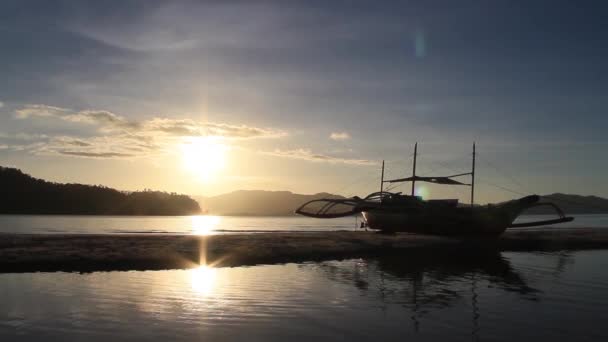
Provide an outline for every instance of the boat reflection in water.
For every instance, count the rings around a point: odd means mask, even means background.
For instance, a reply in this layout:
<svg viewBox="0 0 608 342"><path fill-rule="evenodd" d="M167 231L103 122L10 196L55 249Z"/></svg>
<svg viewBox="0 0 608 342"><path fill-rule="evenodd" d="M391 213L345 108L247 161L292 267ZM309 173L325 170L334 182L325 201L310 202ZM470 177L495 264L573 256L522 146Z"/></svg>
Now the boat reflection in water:
<svg viewBox="0 0 608 342"><path fill-rule="evenodd" d="M468 306L471 319L471 333L476 336L479 330L480 311L478 305L480 298L480 286L489 289L515 293L521 299L528 301L539 301L543 292L529 285L524 276L511 266L511 262L497 251L491 250L470 251L466 253L444 250L424 250L383 256L366 260L362 259L351 263L339 262L320 262L319 267L329 279L342 283L349 283L358 289L362 295L374 297L385 308L397 304L407 308L410 312L414 331L418 332L425 316L436 311L462 305ZM558 259L553 276L558 276L564 269L570 258L568 254L551 254ZM492 293L489 300L496 295Z"/></svg>

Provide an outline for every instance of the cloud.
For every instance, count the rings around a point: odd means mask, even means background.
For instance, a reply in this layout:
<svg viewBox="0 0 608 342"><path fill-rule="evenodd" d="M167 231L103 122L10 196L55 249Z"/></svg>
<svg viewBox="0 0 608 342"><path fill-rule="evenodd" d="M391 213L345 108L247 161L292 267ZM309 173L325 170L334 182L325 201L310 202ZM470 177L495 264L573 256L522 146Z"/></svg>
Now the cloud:
<svg viewBox="0 0 608 342"><path fill-rule="evenodd" d="M15 111L17 119L24 119L40 117L46 117L57 118L68 122L81 123L100 126L103 130L124 129L137 129L138 123L129 121L123 117L108 111L98 110L91 110L75 111L65 108L36 104L29 104Z"/></svg>
<svg viewBox="0 0 608 342"><path fill-rule="evenodd" d="M70 146L86 147L93 146L93 143L88 142L81 139L70 137L64 136L60 136L62 137L57 137L53 138L54 142L57 143L61 143Z"/></svg>
<svg viewBox="0 0 608 342"><path fill-rule="evenodd" d="M138 121L128 119L113 112L102 110L84 110L76 111L71 109L38 104L29 104L15 110L15 117L21 120L41 118L53 119L76 124L91 125L97 127L99 135L83 137L67 136L49 136L41 134L14 134L0 133L0 139L6 140L7 144L6 149L18 151L26 151L38 155L58 155L88 158L122 158L147 157L170 152L173 146L185 137L211 136L232 139L274 138L286 136L286 132L274 129L214 122L203 122L190 119L177 119L161 117ZM19 141L27 141L27 143L16 143Z"/></svg>
<svg viewBox="0 0 608 342"><path fill-rule="evenodd" d="M59 153L65 155L82 157L89 158L120 158L133 157L137 155L132 154L112 152L94 152L72 151L63 151L59 151Z"/></svg>
<svg viewBox="0 0 608 342"><path fill-rule="evenodd" d="M105 129L136 129L139 127L139 123L129 121L123 117L107 111L86 110L71 114L61 116L61 119L72 122L98 125Z"/></svg>
<svg viewBox="0 0 608 342"><path fill-rule="evenodd" d="M9 147L8 145L4 144L0 144L0 150L8 149Z"/></svg>
<svg viewBox="0 0 608 342"><path fill-rule="evenodd" d="M337 141L341 141L350 139L352 137L346 132L332 132L330 135L330 139Z"/></svg>
<svg viewBox="0 0 608 342"><path fill-rule="evenodd" d="M100 110L90 110L74 111L69 109L36 104L29 104L15 111L17 118L22 119L37 117L54 117L67 122L80 123L99 126L101 132L119 131L142 135L158 135L159 133L170 136L190 137L195 136L216 136L226 138L242 139L255 138L275 138L288 135L283 131L267 128L262 128L243 125L235 125L224 123L194 121L190 119L174 119L157 117L142 122L128 120L124 117L108 111Z"/></svg>
<svg viewBox="0 0 608 342"><path fill-rule="evenodd" d="M362 159L358 159L344 158L322 154L312 152L310 149L303 149L283 150L277 149L273 151L264 151L261 153L268 155L287 158L303 160L315 162L319 162L338 163L354 165L375 165L376 162L368 160Z"/></svg>
<svg viewBox="0 0 608 342"><path fill-rule="evenodd" d="M65 114L70 112L69 110L62 108L44 105L34 104L30 104L24 106L24 107L15 111L16 117L20 119L26 119L32 117L60 117Z"/></svg>
<svg viewBox="0 0 608 342"><path fill-rule="evenodd" d="M0 132L0 139L14 140L27 141L43 140L48 138L48 136L44 134L37 134L19 133L15 133L13 134Z"/></svg>
<svg viewBox="0 0 608 342"><path fill-rule="evenodd" d="M166 151L163 145L144 137L133 136L128 134L115 135L92 137L85 138L81 137L59 136L49 138L44 141L35 142L28 145L19 145L9 146L10 149L18 151L27 151L36 155L69 156L88 158L138 158L151 156Z"/></svg>
<svg viewBox="0 0 608 342"><path fill-rule="evenodd" d="M254 127L243 125L233 125L221 123L205 122L197 122L193 120L187 119L154 118L154 119L147 121L142 124L142 130L152 132L161 132L169 135L178 136L214 136L228 138L273 138L285 136L285 132L278 130Z"/></svg>
<svg viewBox="0 0 608 342"><path fill-rule="evenodd" d="M4 106L4 104L1 100L0 102L0 108L3 108Z"/></svg>

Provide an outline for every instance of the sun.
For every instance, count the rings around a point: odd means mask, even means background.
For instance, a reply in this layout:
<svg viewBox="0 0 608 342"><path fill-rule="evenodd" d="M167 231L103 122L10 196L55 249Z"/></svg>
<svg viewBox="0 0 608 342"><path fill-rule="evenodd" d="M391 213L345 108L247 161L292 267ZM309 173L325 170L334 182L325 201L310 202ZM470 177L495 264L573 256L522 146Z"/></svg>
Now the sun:
<svg viewBox="0 0 608 342"><path fill-rule="evenodd" d="M212 180L217 176L219 172L225 168L228 146L222 143L221 138L213 137L199 137L195 138L190 138L181 145L182 158L184 168L195 175L200 181L208 181Z"/></svg>

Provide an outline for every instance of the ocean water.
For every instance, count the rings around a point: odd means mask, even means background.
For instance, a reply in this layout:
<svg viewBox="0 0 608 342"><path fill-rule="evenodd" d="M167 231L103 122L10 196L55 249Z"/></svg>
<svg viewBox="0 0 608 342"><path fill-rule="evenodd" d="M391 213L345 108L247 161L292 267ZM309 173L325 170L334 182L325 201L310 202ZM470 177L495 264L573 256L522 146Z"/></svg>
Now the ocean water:
<svg viewBox="0 0 608 342"><path fill-rule="evenodd" d="M439 253L313 263L224 268L201 267L184 270L77 273L40 273L0 274L0 341L7 341L278 341L342 340L351 341L401 341L408 340L437 341L608 341L608 250L554 253L490 252L462 255Z"/></svg>
<svg viewBox="0 0 608 342"><path fill-rule="evenodd" d="M361 222L360 217L350 217L334 219L317 219L298 216L288 217L254 217L232 216L172 216L168 217L150 216L91 216L29 215L0 215L0 232L11 233L68 233L91 234L99 233L110 234L133 233L166 233L189 234L212 233L282 231L322 231L353 230L358 229ZM556 228L588 227L608 227L608 215L576 215L574 221L552 226ZM517 221L536 220L553 218L552 216L537 215L533 216L523 216Z"/></svg>

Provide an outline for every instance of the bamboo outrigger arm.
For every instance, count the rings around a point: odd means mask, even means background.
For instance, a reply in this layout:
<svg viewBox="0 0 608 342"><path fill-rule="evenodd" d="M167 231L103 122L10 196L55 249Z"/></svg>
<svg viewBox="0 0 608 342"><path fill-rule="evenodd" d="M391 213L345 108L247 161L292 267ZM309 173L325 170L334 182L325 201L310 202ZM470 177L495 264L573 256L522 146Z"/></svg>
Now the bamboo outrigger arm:
<svg viewBox="0 0 608 342"><path fill-rule="evenodd" d="M557 219L528 222L513 224L510 225L509 228L517 228L539 226L560 223L569 222L574 220L574 218L565 216L564 212L556 204L549 202L541 202L539 203L535 203L529 206L527 209L534 207L543 206L547 206L551 207L555 210L558 215Z"/></svg>
<svg viewBox="0 0 608 342"><path fill-rule="evenodd" d="M319 199L310 201L303 204L295 211L298 214L305 216L316 218L336 218L349 216L361 213L361 212L375 207L378 207L382 204L379 202L375 203L358 198L352 198L348 199Z"/></svg>

